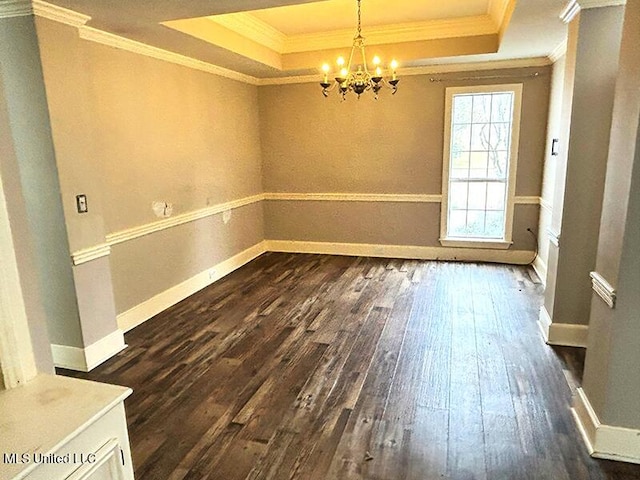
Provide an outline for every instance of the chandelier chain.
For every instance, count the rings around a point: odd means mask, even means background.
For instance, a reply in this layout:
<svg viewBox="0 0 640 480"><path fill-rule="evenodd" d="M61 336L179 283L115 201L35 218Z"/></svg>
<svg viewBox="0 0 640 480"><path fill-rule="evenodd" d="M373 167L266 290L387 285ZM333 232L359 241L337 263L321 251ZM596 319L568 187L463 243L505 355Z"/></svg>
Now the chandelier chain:
<svg viewBox="0 0 640 480"><path fill-rule="evenodd" d="M358 27L357 29L358 33L358 37L361 37L361 30L362 32L361 25L361 0L357 0L357 4L358 22Z"/></svg>

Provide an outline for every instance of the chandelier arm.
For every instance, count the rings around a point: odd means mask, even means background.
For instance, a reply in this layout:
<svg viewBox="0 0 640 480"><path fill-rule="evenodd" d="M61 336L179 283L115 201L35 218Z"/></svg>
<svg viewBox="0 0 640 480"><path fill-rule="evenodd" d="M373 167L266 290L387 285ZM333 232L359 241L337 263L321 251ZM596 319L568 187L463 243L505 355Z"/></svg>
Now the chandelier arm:
<svg viewBox="0 0 640 480"><path fill-rule="evenodd" d="M370 75L368 70L366 58L365 49L364 43L361 43L360 48L363 65L363 70L368 74L366 75Z"/></svg>
<svg viewBox="0 0 640 480"><path fill-rule="evenodd" d="M356 47L355 42L352 46L350 54L349 59L347 66L347 70L349 75L351 74L351 69L354 53Z"/></svg>

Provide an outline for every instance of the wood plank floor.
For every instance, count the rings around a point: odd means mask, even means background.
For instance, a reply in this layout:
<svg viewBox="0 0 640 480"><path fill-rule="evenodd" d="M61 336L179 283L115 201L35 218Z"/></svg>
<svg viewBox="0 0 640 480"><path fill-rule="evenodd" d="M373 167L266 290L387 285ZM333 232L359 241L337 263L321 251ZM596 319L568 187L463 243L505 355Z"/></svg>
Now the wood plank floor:
<svg viewBox="0 0 640 480"><path fill-rule="evenodd" d="M590 459L569 412L571 397L570 376L572 349L558 353L543 343L536 324L542 289L528 267L269 253L126 334L127 349L89 374L61 373L133 387L134 393L126 403L136 477L140 480L173 479L289 479L312 480L339 479L536 479L565 480L588 479L640 479L640 466Z"/></svg>

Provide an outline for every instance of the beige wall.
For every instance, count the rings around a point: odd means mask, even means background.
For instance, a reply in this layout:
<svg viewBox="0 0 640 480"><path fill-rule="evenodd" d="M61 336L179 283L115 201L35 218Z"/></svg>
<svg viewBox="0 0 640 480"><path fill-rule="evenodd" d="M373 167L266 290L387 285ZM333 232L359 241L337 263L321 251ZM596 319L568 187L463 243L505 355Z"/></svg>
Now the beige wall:
<svg viewBox="0 0 640 480"><path fill-rule="evenodd" d="M550 78L550 67L541 68L443 75L444 81L432 83L427 75L402 77L398 93L393 97L385 90L376 102L369 93L359 99L352 97L342 104L336 94L324 99L317 84L303 84L261 87L259 93L264 183L266 192L441 194L445 88L451 86L524 82L524 88L516 192L517 196L539 196L541 191ZM438 245L440 210L439 204L333 202L329 203L269 201L265 208L267 235L270 239L333 241L434 246ZM537 229L537 207L517 206L514 223L515 249L534 249L534 242L525 228ZM455 81L456 76L515 75L519 77L486 81ZM536 71L541 74L537 77L529 76Z"/></svg>
<svg viewBox="0 0 640 480"><path fill-rule="evenodd" d="M38 18L38 31L50 109L70 242L73 250L88 248L104 242L108 234L159 221L152 209L152 202L172 203L175 216L262 192L257 87L222 78L211 74L80 39L76 28ZM262 240L262 208L258 205L233 210L231 221L226 226L218 215L115 245L110 260L116 310L119 314ZM80 215L75 212L75 196L80 193L88 195L89 214ZM78 278L95 279L96 272L75 273ZM85 287L85 295L91 295L92 288Z"/></svg>
<svg viewBox="0 0 640 480"><path fill-rule="evenodd" d="M168 229L114 246L111 257L111 265L114 281L114 289L118 313L124 312L151 297L170 288L260 242L264 239L262 205L258 203L246 206L232 211L230 220L225 224L221 215L209 217Z"/></svg>

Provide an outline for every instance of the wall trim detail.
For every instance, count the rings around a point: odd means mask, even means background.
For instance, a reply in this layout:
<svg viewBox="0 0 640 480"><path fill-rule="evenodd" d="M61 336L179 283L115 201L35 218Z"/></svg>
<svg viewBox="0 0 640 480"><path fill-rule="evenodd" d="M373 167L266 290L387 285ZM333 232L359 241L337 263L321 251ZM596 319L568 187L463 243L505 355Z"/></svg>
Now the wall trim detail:
<svg viewBox="0 0 640 480"><path fill-rule="evenodd" d="M74 265L79 265L109 255L113 246L131 240L180 225L218 214L223 212L266 200L273 201L326 201L349 202L377 202L400 203L440 203L443 195L437 194L381 194L359 193L303 193L273 192L250 196L188 212L172 217L108 234L104 243L76 251L71 254ZM531 196L517 196L514 200L514 204L525 205L540 205L542 201L541 197Z"/></svg>
<svg viewBox="0 0 640 480"><path fill-rule="evenodd" d="M71 254L73 265L76 266L110 255L111 251L111 247L107 244L101 244L88 248L76 251Z"/></svg>
<svg viewBox="0 0 640 480"><path fill-rule="evenodd" d="M453 73L482 71L502 69L511 69L537 67L545 67L553 64L548 57L532 57L532 58L501 60L486 62L473 62L446 64L438 64L415 67L402 68L397 71L400 76L424 75L431 75ZM303 76L292 76L273 78L263 78L257 80L257 86L263 86L308 83L318 83L318 75L305 75Z"/></svg>
<svg viewBox="0 0 640 480"><path fill-rule="evenodd" d="M547 266L543 259L538 254L532 264L532 266L540 280L542 284L546 286L546 282Z"/></svg>
<svg viewBox="0 0 640 480"><path fill-rule="evenodd" d="M610 283L601 275L597 272L594 271L589 273L592 280L592 289L611 309L615 308L616 298L616 291Z"/></svg>
<svg viewBox="0 0 640 480"><path fill-rule="evenodd" d="M76 255L81 263L110 254L104 249L112 246L150 234L217 214L265 200L276 201L329 201L352 202L379 202L402 203L440 203L443 195L437 194L381 194L359 193L302 193L274 192L259 194L235 200L188 212L172 217L108 234L105 243L72 254L75 263ZM532 196L516 196L514 204L540 204L540 197Z"/></svg>
<svg viewBox="0 0 640 480"><path fill-rule="evenodd" d="M269 24L246 12L237 12L237 13L217 15L208 18L208 20L213 22L244 37L279 53L283 52L287 36Z"/></svg>
<svg viewBox="0 0 640 480"><path fill-rule="evenodd" d="M571 324L564 324L554 322L549 325L547 344L551 345L587 348L589 325Z"/></svg>
<svg viewBox="0 0 640 480"><path fill-rule="evenodd" d="M78 28L79 37L86 40L198 70L256 86L279 85L298 83L314 83L318 81L318 75L276 77L272 78L258 78L147 44L86 25L92 17L39 0L34 0L33 6L29 0L9 0L0 5L0 18L29 15L33 14ZM399 71L401 76L438 74L473 71L535 67L546 67L554 62L548 57L531 57L482 62L474 62L430 65L404 68ZM621 0L607 0L620 2Z"/></svg>
<svg viewBox="0 0 640 480"><path fill-rule="evenodd" d="M549 345L587 348L589 325L571 324L565 324L553 322L551 317L544 305L540 308L538 324L545 342Z"/></svg>
<svg viewBox="0 0 640 480"><path fill-rule="evenodd" d="M32 15L33 9L29 0L6 0L0 4L0 19Z"/></svg>
<svg viewBox="0 0 640 480"><path fill-rule="evenodd" d="M118 329L100 340L84 348L53 344L51 346L54 364L57 367L79 371L88 372L110 358L126 348L127 346L124 341L123 331Z"/></svg>
<svg viewBox="0 0 640 480"><path fill-rule="evenodd" d="M546 231L549 240L554 246L559 247L560 245L560 233L556 232L550 228L549 227Z"/></svg>
<svg viewBox="0 0 640 480"><path fill-rule="evenodd" d="M258 85L258 79L254 77L189 57L169 51L98 29L84 25L79 28L79 37L83 39L133 53L142 55L213 74L252 85Z"/></svg>
<svg viewBox="0 0 640 480"><path fill-rule="evenodd" d="M640 464L640 430L602 424L591 404L583 388L579 387L576 391L571 411L590 455L596 458Z"/></svg>
<svg viewBox="0 0 640 480"><path fill-rule="evenodd" d="M358 193L296 193L274 192L274 193L264 193L265 200L282 201L314 201L367 202L415 203L440 203L442 199L442 194L380 194Z"/></svg>
<svg viewBox="0 0 640 480"><path fill-rule="evenodd" d="M552 319L546 309L545 305L541 305L539 312L539 318L537 322L539 328L542 336L545 343L549 344L549 328L552 323Z"/></svg>
<svg viewBox="0 0 640 480"><path fill-rule="evenodd" d="M106 244L112 246L156 232L221 213L225 211L235 209L264 200L264 193L244 198L227 202L196 210L158 221L119 231L106 235Z"/></svg>
<svg viewBox="0 0 640 480"><path fill-rule="evenodd" d="M271 192L264 194L264 199L272 201L320 201L361 202L379 202L402 203L438 203L442 202L442 194L394 194L372 193L306 193L284 192ZM536 196L517 196L513 198L515 204L522 204L541 205L541 198Z"/></svg>
<svg viewBox="0 0 640 480"><path fill-rule="evenodd" d="M565 40L558 44L557 46L551 53L548 57L551 62L555 63L566 54L567 48L567 40Z"/></svg>
<svg viewBox="0 0 640 480"><path fill-rule="evenodd" d="M79 27L85 25L91 18L90 16L83 14L45 2L41 0L33 0L33 4L32 6L34 15L75 27Z"/></svg>
<svg viewBox="0 0 640 480"><path fill-rule="evenodd" d="M493 0L489 14L453 19L442 19L382 26L371 26L367 32L367 43L373 45L402 42L408 42L468 36L496 35L496 29L502 25L508 4L506 0ZM287 35L251 14L241 12L208 17L208 19L250 40L260 44L280 54L284 54L335 48L342 48L350 44L354 32L350 29L335 30L330 32Z"/></svg>
<svg viewBox="0 0 640 480"><path fill-rule="evenodd" d="M541 197L535 196L515 196L514 199L514 204L538 205L541 205L542 200Z"/></svg>
<svg viewBox="0 0 640 480"><path fill-rule="evenodd" d="M626 0L569 0L559 18L565 23L570 23L581 10L586 9L620 6L626 5Z"/></svg>
<svg viewBox="0 0 640 480"><path fill-rule="evenodd" d="M477 261L527 265L535 252L522 250L501 250L415 246L366 244L277 240L266 240L266 250L276 252L325 254L351 256L367 256L372 257L435 260Z"/></svg>
<svg viewBox="0 0 640 480"><path fill-rule="evenodd" d="M119 328L126 332L138 326L156 315L225 276L249 262L265 252L265 242L261 242L214 266L160 293L124 312L117 315L117 321Z"/></svg>
<svg viewBox="0 0 640 480"><path fill-rule="evenodd" d="M544 305L540 308L540 315L537 323L540 325L546 345L554 345L562 347L574 347L587 348L587 343L589 336L589 325L580 325L568 323L561 323L553 322Z"/></svg>
<svg viewBox="0 0 640 480"><path fill-rule="evenodd" d="M393 25L379 26L370 26L367 30L367 45L377 45L459 37L495 35L498 23L493 20L488 14L454 19L441 19ZM286 54L317 50L348 47L352 41L353 32L350 28L328 32L292 35L285 38L282 53Z"/></svg>
<svg viewBox="0 0 640 480"><path fill-rule="evenodd" d="M566 5L559 17L563 22L567 24L571 22L580 11L581 8L578 0L570 0Z"/></svg>

